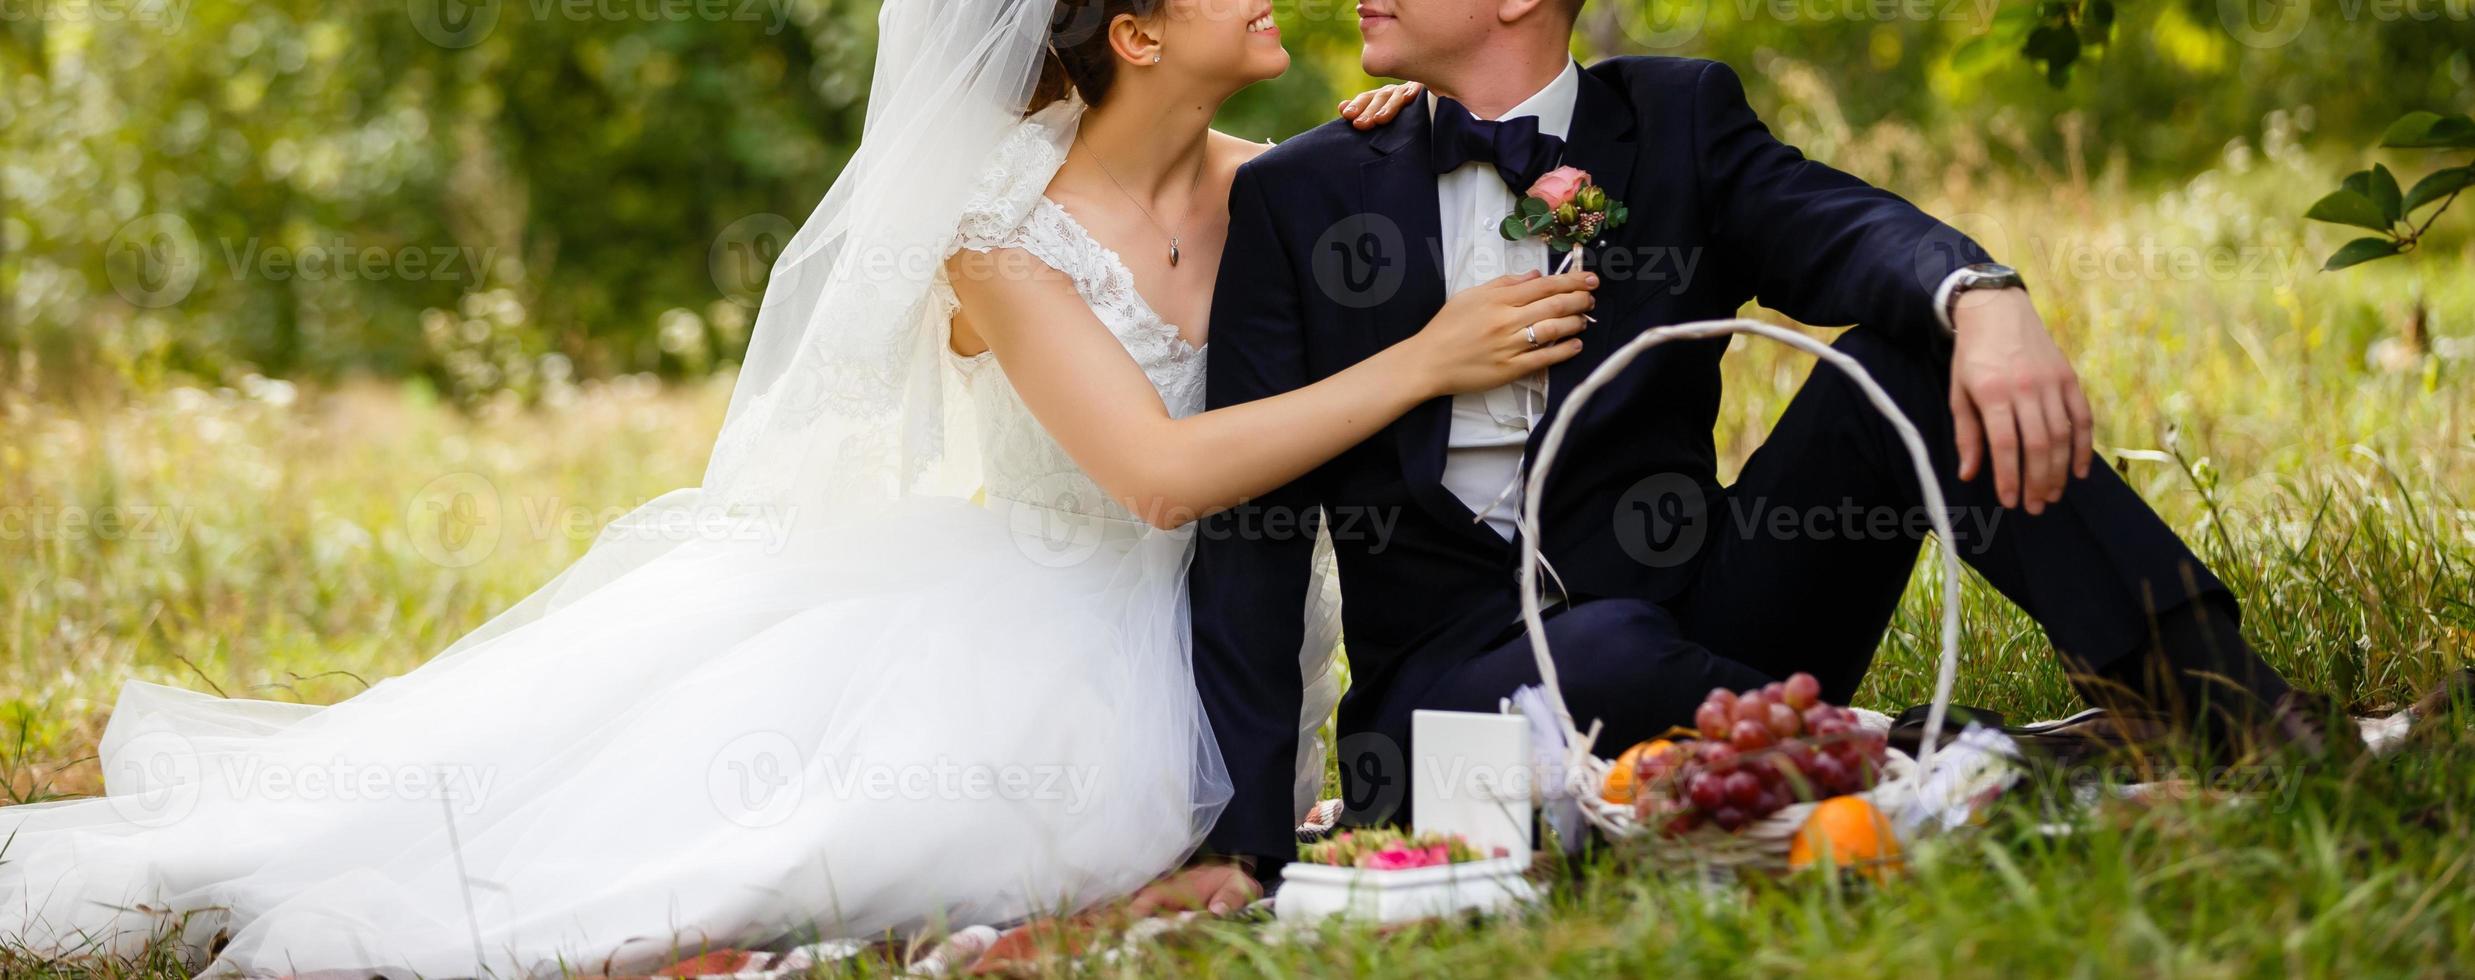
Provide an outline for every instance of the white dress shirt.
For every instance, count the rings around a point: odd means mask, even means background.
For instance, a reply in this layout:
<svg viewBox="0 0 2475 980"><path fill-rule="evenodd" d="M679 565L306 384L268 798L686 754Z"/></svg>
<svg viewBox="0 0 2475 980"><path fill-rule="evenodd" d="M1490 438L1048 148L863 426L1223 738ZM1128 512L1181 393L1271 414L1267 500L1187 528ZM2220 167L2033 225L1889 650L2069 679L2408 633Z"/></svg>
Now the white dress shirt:
<svg viewBox="0 0 2475 980"><path fill-rule="evenodd" d="M1526 440L1548 403L1542 374L1487 391L1454 395L1442 483L1501 536L1511 540L1522 502L1522 466ZM1546 271L1548 246L1536 240L1505 242L1497 228L1527 188L1508 188L1491 164L1473 161L1438 177L1440 231L1444 249L1444 274L1448 295L1503 276L1533 270ZM1578 65L1571 64L1545 87L1498 118L1537 117L1540 134L1568 139L1579 88Z"/></svg>

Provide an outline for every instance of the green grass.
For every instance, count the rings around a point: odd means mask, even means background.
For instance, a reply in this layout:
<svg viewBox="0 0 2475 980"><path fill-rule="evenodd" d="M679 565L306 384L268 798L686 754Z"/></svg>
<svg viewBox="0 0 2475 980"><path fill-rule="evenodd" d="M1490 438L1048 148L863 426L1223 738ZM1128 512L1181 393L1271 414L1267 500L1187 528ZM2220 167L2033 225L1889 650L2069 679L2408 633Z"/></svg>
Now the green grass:
<svg viewBox="0 0 2475 980"><path fill-rule="evenodd" d="M459 415L406 389L368 384L305 392L114 389L0 395L0 613L0 725L13 737L6 782L17 799L95 791L92 747L120 682L136 678L278 699L332 701L415 665L580 554L599 518L695 478L726 394L722 382L669 390L626 382L588 386L553 407ZM2290 677L2368 710L2405 702L2475 650L2475 519L2462 495L2475 481L2475 257L2452 239L2415 258L2328 276L2310 271L2343 237L2294 218L2335 168L2274 144L2177 188L2138 192L2065 161L2018 181L1986 179L1962 148L1921 165L1895 128L1846 137L1822 106L1787 122L1788 136L1863 173L1888 176L2022 266L2099 406L2099 448L2247 601L2247 634ZM2475 742L2447 737L2362 768L2278 772L2280 794L2242 806L2195 802L2079 814L2064 837L2034 830L2051 816L2014 803L1981 832L1918 855L1914 873L1882 885L1804 879L1719 890L1602 858L1558 886L1548 910L1525 920L1331 933L1283 944L1222 924L1112 968L1130 973L1487 975L1712 973L2190 975L2475 973ZM2032 718L2077 707L2034 626L1971 580L1958 699ZM1748 453L1808 369L1798 356L1748 346L1729 357L1729 402L1716 435L1727 459ZM1913 583L1859 703L1896 709L1927 695L1938 584L1928 572ZM461 488L502 516L494 547L444 549L424 510ZM6 976L169 976L176 965L77 966L0 959ZM154 516L145 535L66 523L69 510ZM2420 305L2437 355L2417 355L2400 341Z"/></svg>

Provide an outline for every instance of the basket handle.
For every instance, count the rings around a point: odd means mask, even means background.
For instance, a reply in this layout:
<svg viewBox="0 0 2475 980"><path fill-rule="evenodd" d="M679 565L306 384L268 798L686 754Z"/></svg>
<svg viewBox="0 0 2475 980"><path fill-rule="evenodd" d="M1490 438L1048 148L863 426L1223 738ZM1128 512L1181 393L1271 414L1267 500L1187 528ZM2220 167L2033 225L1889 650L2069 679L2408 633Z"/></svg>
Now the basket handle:
<svg viewBox="0 0 2475 980"><path fill-rule="evenodd" d="M1957 670L1961 577L1945 502L1921 434L1876 381L1852 357L1800 332L1759 320L1733 318L1690 322L1648 329L1613 353L1576 386L1550 424L1529 472L1522 506L1523 522L1521 566L1522 618L1545 690L1577 763L1589 758L1591 736L1577 728L1563 697L1544 628L1538 581L1541 560L1537 533L1545 484L1571 423L1591 397L1647 350L1669 341L1706 339L1736 334L1755 334L1803 350L1847 375L1893 425L1910 454L1932 526L1941 543L1943 586L1939 665L1917 763L1929 765L1942 729ZM1587 778L1590 766L1575 764L1565 768L1576 783Z"/></svg>

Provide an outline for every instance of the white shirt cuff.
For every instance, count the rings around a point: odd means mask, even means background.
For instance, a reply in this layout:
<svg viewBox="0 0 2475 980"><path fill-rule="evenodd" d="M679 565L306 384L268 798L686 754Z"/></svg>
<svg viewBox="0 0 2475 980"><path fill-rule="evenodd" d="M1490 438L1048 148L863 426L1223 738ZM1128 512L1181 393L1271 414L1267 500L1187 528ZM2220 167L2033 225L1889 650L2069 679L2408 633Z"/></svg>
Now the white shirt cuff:
<svg viewBox="0 0 2475 980"><path fill-rule="evenodd" d="M1951 318L1951 300L1955 289L1960 280L1968 273L1968 269L1962 268L1953 271L1944 278L1934 292L1932 302L1935 319L1946 333L1955 335L1955 327Z"/></svg>

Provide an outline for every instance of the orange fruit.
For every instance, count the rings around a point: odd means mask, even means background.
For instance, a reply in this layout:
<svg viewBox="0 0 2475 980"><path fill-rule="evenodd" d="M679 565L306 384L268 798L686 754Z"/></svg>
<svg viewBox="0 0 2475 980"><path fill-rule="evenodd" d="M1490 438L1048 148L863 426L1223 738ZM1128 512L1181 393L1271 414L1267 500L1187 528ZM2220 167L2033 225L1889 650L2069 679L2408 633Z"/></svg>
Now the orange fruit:
<svg viewBox="0 0 2475 980"><path fill-rule="evenodd" d="M1666 752L1674 747L1674 743L1666 739L1656 739L1639 743L1629 748L1616 759L1606 777L1602 789L1602 798L1608 802L1621 805L1632 805L1636 800L1638 771L1642 762L1646 759Z"/></svg>
<svg viewBox="0 0 2475 980"><path fill-rule="evenodd" d="M1900 844L1887 818L1867 800L1856 796L1840 796L1821 802L1798 831L1790 846L1789 863L1792 870L1801 870L1827 860L1839 868L1854 868L1880 881L1886 872L1900 870Z"/></svg>

